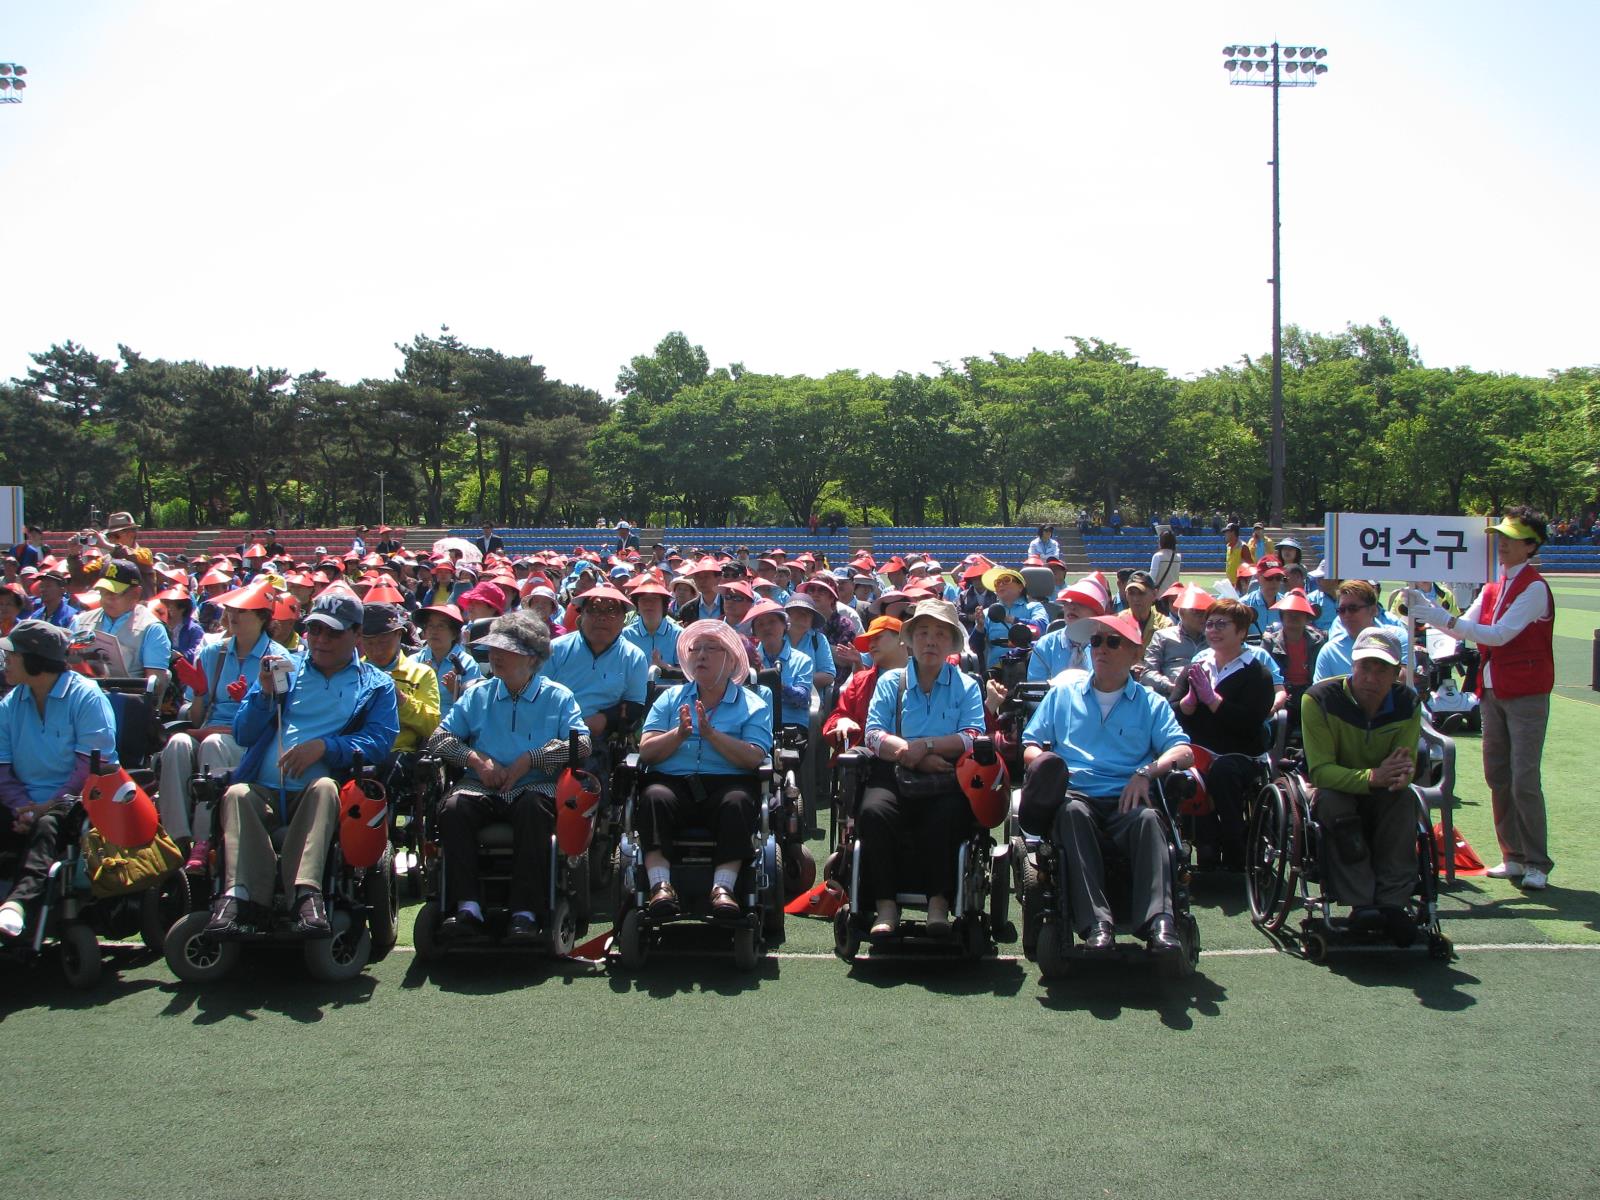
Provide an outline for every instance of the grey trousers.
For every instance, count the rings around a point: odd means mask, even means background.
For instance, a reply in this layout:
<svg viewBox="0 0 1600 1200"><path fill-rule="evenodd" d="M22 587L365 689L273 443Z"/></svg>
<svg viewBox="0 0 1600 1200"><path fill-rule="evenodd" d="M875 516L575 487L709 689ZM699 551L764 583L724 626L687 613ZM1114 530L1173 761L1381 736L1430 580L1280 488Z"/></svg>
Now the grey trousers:
<svg viewBox="0 0 1600 1200"><path fill-rule="evenodd" d="M272 872L276 861L268 831L278 826L277 792L257 784L235 784L226 791L220 805L225 854L224 887L245 886L251 900L264 905L271 903L273 892ZM292 898L298 886L322 890L327 855L337 831L339 815L338 788L332 779L324 778L312 783L301 792L287 796L291 813L281 855L281 871L285 892Z"/></svg>
<svg viewBox="0 0 1600 1200"><path fill-rule="evenodd" d="M1482 754L1486 781L1490 790L1496 835L1504 861L1548 873L1554 864L1548 853L1546 812L1541 777L1541 762L1550 709L1550 694L1529 695L1503 701L1489 688L1482 695Z"/></svg>
<svg viewBox="0 0 1600 1200"><path fill-rule="evenodd" d="M1132 898L1130 917L1141 931L1156 915L1172 915L1171 882L1168 867L1168 846L1157 811L1145 806L1120 814L1117 797L1093 798L1069 792L1069 801L1056 812L1055 839L1066 855L1074 925L1081 935L1095 922L1113 923L1112 909L1105 893L1105 875L1100 843L1100 829L1129 861Z"/></svg>
<svg viewBox="0 0 1600 1200"><path fill-rule="evenodd" d="M1404 906L1413 893L1418 875L1416 844L1417 801L1409 789L1375 792L1363 795L1317 787L1313 796L1315 817L1323 829L1322 865L1329 891L1338 902L1355 907Z"/></svg>
<svg viewBox="0 0 1600 1200"><path fill-rule="evenodd" d="M174 733L160 753L160 779L158 802L163 826L174 838L193 836L197 841L210 838L211 811L207 808L192 812L191 785L193 777L209 768L214 775L222 775L238 766L243 757L243 750L228 733L212 733L199 742L187 733Z"/></svg>

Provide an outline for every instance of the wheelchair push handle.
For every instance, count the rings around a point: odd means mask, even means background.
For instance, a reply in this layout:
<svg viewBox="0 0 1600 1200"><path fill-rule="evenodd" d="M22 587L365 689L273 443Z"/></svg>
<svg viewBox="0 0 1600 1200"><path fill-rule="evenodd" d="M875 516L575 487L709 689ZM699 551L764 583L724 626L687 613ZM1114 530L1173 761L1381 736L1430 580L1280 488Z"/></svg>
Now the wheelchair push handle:
<svg viewBox="0 0 1600 1200"><path fill-rule="evenodd" d="M569 731L568 748L569 761L568 765L571 770L576 771L580 769L582 762L582 734L578 729Z"/></svg>

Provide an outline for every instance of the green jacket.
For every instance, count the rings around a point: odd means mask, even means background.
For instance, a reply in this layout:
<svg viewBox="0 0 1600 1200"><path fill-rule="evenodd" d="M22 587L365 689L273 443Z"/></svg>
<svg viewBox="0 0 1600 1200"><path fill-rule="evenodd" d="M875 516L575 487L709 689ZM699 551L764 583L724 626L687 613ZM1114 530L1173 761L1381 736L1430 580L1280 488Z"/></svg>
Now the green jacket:
<svg viewBox="0 0 1600 1200"><path fill-rule="evenodd" d="M1302 698L1302 735L1310 780L1314 786L1361 795L1372 791L1370 772L1398 746L1415 753L1421 729L1421 708L1414 690L1397 683L1379 714L1369 719L1349 688L1349 676L1337 676L1310 687Z"/></svg>

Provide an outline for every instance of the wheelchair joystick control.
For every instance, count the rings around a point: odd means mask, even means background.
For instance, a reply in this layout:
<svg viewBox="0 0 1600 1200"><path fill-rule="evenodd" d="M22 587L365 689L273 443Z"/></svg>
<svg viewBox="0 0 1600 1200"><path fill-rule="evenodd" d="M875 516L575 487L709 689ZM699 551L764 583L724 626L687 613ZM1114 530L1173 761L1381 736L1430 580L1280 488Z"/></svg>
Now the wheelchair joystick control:
<svg viewBox="0 0 1600 1200"><path fill-rule="evenodd" d="M992 738L987 737L979 737L974 739L972 752L975 760L978 764L986 766L992 765L996 760L996 752Z"/></svg>

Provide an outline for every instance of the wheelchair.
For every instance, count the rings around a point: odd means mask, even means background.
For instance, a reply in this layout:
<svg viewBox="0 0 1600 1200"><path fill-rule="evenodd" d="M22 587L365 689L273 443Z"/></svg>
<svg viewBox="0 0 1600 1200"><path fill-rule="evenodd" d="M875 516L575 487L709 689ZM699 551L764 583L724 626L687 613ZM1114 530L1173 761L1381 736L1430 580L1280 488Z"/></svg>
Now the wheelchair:
<svg viewBox="0 0 1600 1200"><path fill-rule="evenodd" d="M442 923L454 910L444 858L435 839L428 842L430 852L424 859L424 901L413 922L413 946L419 962L437 961L449 948L499 945L511 916L509 893L515 849L515 833L510 821L499 820L486 823L478 834L478 878L481 891L485 930L483 934L446 940L440 936ZM552 816L548 848L548 888L541 913L537 914L544 932L544 951L555 958L568 957L580 939L587 934L592 914L589 853L568 856L561 852L555 829L552 799L527 792L519 802L551 804ZM423 819L430 839L437 838L437 813L447 794L441 792ZM579 769L575 738L572 766Z"/></svg>
<svg viewBox="0 0 1600 1200"><path fill-rule="evenodd" d="M50 944L59 946L61 968L68 985L86 990L97 983L104 967L99 939L122 941L136 934L149 950L160 952L167 928L190 908L190 893L182 870L175 870L148 887L122 895L94 896L82 847L82 833L89 822L80 800L73 803L63 825L64 853L51 867L26 937L7 945L4 955L19 961L36 961ZM151 764L165 737L159 717L160 698L151 682L142 677L99 677L93 681L106 692L114 713L118 763L154 801L157 775ZM22 855L20 851L0 859L0 899L7 892ZM100 759L97 751L90 756L90 775L100 774Z"/></svg>
<svg viewBox="0 0 1600 1200"><path fill-rule="evenodd" d="M921 892L899 891L894 898L901 909L901 924L893 936L872 946L872 957L904 950L948 952L974 962L995 952L998 942L1013 940L1016 933L1009 920L1008 845L996 843L990 831L975 822L957 850L957 893L951 902L951 937L931 936L924 922L906 918L907 910L926 912L928 894ZM834 953L851 965L861 960L861 949L875 916L870 909L858 911L854 900L860 894L861 846L856 830L857 818L876 757L862 746L841 753L836 765L838 784L833 817L831 847L823 875L841 890L843 901L833 917Z"/></svg>
<svg viewBox="0 0 1600 1200"><path fill-rule="evenodd" d="M626 971L640 970L674 924L712 925L731 929L733 959L739 970L753 970L771 945L782 943L784 935L784 869L782 842L792 834L802 836L791 790L782 786L789 752L776 743L774 754L756 769L763 793L757 799L757 821L734 887L743 909L737 921L712 918L707 899L715 867L715 834L706 828L683 828L667 851L682 912L665 920L651 916L648 906L649 885L638 818L644 772L636 753L629 756L634 786L625 804L621 838L618 846L616 934L613 945L617 966ZM755 687L764 691L773 707L774 729L781 729L776 671L763 672Z"/></svg>
<svg viewBox="0 0 1600 1200"><path fill-rule="evenodd" d="M322 884L332 935L311 938L293 928L293 894L284 890L280 871L274 867L274 889L265 920L252 924L241 920L239 932L221 940L206 934L210 903L222 894L224 841L220 816L214 812L212 845L206 871L205 904L178 919L167 932L162 949L169 967L182 982L207 985L225 977L236 965L244 945L300 946L308 972L322 982L341 982L356 978L371 963L382 961L395 946L398 930L398 893L392 844L385 845L377 862L369 868L351 868L343 859L337 832L328 848ZM219 804L227 782L204 774L195 780L196 803ZM269 831L274 854L281 854L287 830L286 822ZM376 769L364 766L358 755L348 775L352 778L375 778Z"/></svg>
<svg viewBox="0 0 1600 1200"><path fill-rule="evenodd" d="M390 841L392 846L397 887L402 885L413 899L425 898L427 885L427 861L437 855L437 836L430 821L450 789L452 774L441 759L421 751L404 751L395 754L382 772L384 785L391 802Z"/></svg>
<svg viewBox="0 0 1600 1200"><path fill-rule="evenodd" d="M1252 807L1248 825L1246 883L1249 908L1254 925L1276 940L1296 943L1307 960L1322 961L1333 943L1367 944L1393 940L1389 930L1361 928L1351 918L1333 915L1340 900L1329 892L1321 865L1331 850L1327 834L1312 809L1312 786L1301 773L1283 774L1261 790ZM1416 804L1417 879L1407 911L1415 926L1408 943L1421 934L1431 958L1448 962L1454 953L1451 941L1441 930L1438 908L1441 850L1430 820L1430 806L1440 806L1448 813L1452 798L1454 746L1452 742L1424 724L1425 757L1419 757L1418 781L1409 787ZM1447 872L1454 877L1453 858Z"/></svg>
<svg viewBox="0 0 1600 1200"><path fill-rule="evenodd" d="M1069 858L1049 834L1030 833L1022 828L1020 818L1020 790L1014 793L1008 825L1010 862L1022 920L1021 939L1024 958L1037 963L1045 980L1059 979L1070 973L1076 963L1106 958L1138 960L1151 958L1147 950L1120 939L1111 953L1091 955L1078 943L1070 909ZM1162 973L1180 979L1194 973L1201 951L1198 924L1191 911L1192 847L1185 837L1177 806L1192 784L1186 775L1151 781L1151 797L1166 839L1175 931L1183 949L1180 954L1159 959ZM1132 899L1127 861L1103 834L1100 841L1107 897L1111 903L1117 933L1132 932L1129 911Z"/></svg>

